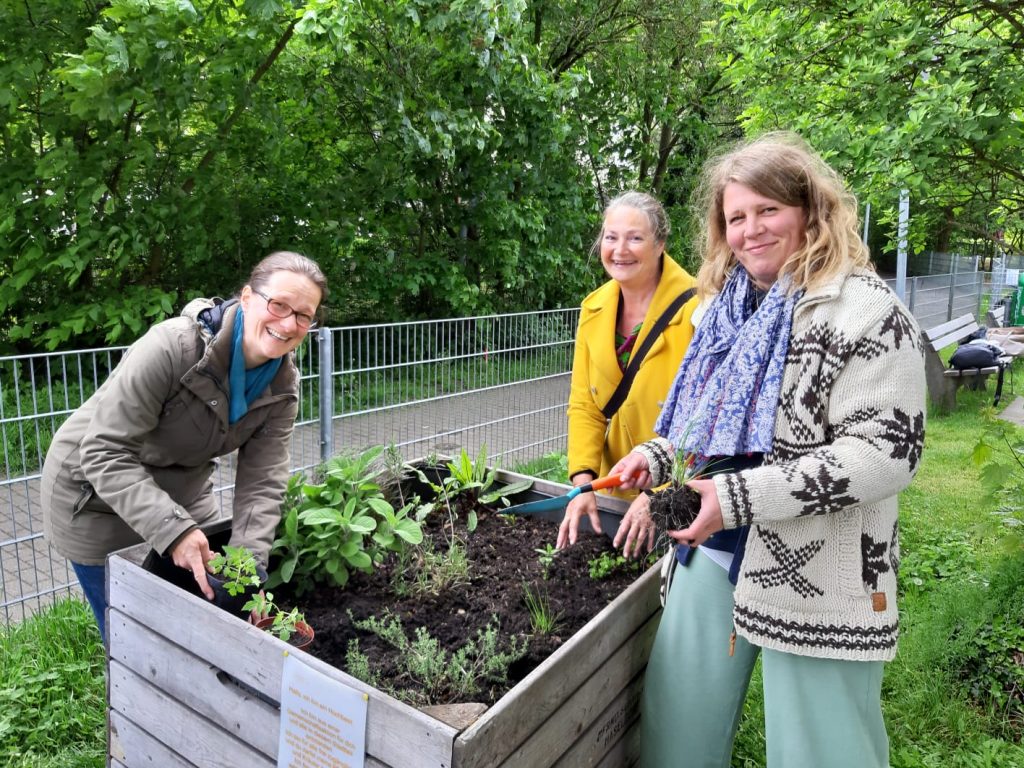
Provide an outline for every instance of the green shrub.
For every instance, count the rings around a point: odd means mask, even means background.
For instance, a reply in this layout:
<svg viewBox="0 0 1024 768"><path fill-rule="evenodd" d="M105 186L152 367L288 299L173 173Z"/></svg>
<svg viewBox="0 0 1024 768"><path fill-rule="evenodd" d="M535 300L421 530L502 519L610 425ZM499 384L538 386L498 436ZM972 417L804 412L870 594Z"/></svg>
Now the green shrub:
<svg viewBox="0 0 1024 768"><path fill-rule="evenodd" d="M271 571L266 587L271 588L283 583L293 583L297 594L303 594L320 581L345 587L353 570L368 572L382 561L387 552L400 552L408 545L418 545L424 540L420 521L415 515L418 502L411 502L397 510L387 501L375 479L378 472L373 463L384 447L375 447L361 454L338 456L325 463L322 483L305 483L301 475L292 476L286 489L284 511L271 552Z"/></svg>

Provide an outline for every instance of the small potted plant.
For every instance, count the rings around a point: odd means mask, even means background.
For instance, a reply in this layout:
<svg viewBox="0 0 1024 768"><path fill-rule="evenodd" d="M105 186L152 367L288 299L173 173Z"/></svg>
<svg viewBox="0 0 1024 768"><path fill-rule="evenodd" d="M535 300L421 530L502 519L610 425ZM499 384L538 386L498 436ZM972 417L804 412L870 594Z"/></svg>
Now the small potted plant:
<svg viewBox="0 0 1024 768"><path fill-rule="evenodd" d="M224 545L223 552L217 554L209 561L207 579L214 592L214 603L225 610L244 617L247 613L245 604L266 579L266 572L259 564L251 551L244 547Z"/></svg>
<svg viewBox="0 0 1024 768"><path fill-rule="evenodd" d="M297 648L301 648L310 644L314 637L314 631L305 620L304 616L296 607L287 612L279 608L273 601L273 593L261 591L249 598L244 607L253 618L256 626L269 632Z"/></svg>

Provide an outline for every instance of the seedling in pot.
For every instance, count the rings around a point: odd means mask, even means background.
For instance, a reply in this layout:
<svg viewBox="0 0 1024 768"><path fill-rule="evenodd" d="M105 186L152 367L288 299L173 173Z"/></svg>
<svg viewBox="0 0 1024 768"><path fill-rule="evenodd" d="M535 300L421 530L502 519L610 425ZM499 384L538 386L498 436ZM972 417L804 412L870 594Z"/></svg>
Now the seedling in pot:
<svg viewBox="0 0 1024 768"><path fill-rule="evenodd" d="M218 553L208 563L211 572L217 574L224 590L233 597L244 594L251 588L257 588L261 585L258 573L258 564L253 554L247 548L225 545L223 553Z"/></svg>
<svg viewBox="0 0 1024 768"><path fill-rule="evenodd" d="M273 601L273 593L260 591L249 600L243 608L258 618L255 623L259 627L275 635L285 642L291 642L294 635L309 635L309 628L304 616L296 607L287 612L279 608Z"/></svg>

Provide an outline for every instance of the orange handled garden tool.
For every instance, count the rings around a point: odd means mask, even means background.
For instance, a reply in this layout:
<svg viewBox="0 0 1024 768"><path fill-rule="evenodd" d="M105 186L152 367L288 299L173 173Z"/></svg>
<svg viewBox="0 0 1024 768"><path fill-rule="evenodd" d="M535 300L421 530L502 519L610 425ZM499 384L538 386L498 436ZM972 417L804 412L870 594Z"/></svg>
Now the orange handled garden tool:
<svg viewBox="0 0 1024 768"><path fill-rule="evenodd" d="M606 477L596 479L586 484L574 488L565 495L525 503L510 507L504 510L498 510L503 514L534 514L564 509L570 501L581 494L606 488L620 486L624 479L619 475L611 475Z"/></svg>

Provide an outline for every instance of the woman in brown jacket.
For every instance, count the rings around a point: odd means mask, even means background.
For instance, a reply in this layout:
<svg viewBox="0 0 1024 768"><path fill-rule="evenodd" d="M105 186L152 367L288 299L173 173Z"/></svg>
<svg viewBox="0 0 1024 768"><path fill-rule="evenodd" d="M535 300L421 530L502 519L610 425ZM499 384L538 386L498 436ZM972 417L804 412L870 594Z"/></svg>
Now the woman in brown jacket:
<svg viewBox="0 0 1024 768"><path fill-rule="evenodd" d="M106 382L58 429L47 454L42 476L43 529L50 544L71 562L105 639L105 557L111 552L144 541L179 567L191 571L201 591L210 599L214 596L206 578L206 565L213 555L200 526L216 518L212 478L216 458L238 450L234 495L231 545L248 547L265 564L277 524L289 467L289 445L298 406L298 373L291 355L313 326L326 292L326 279L315 262L297 253L275 252L260 261L237 298L224 302L201 299L189 303L180 316L157 324L129 348Z"/></svg>

